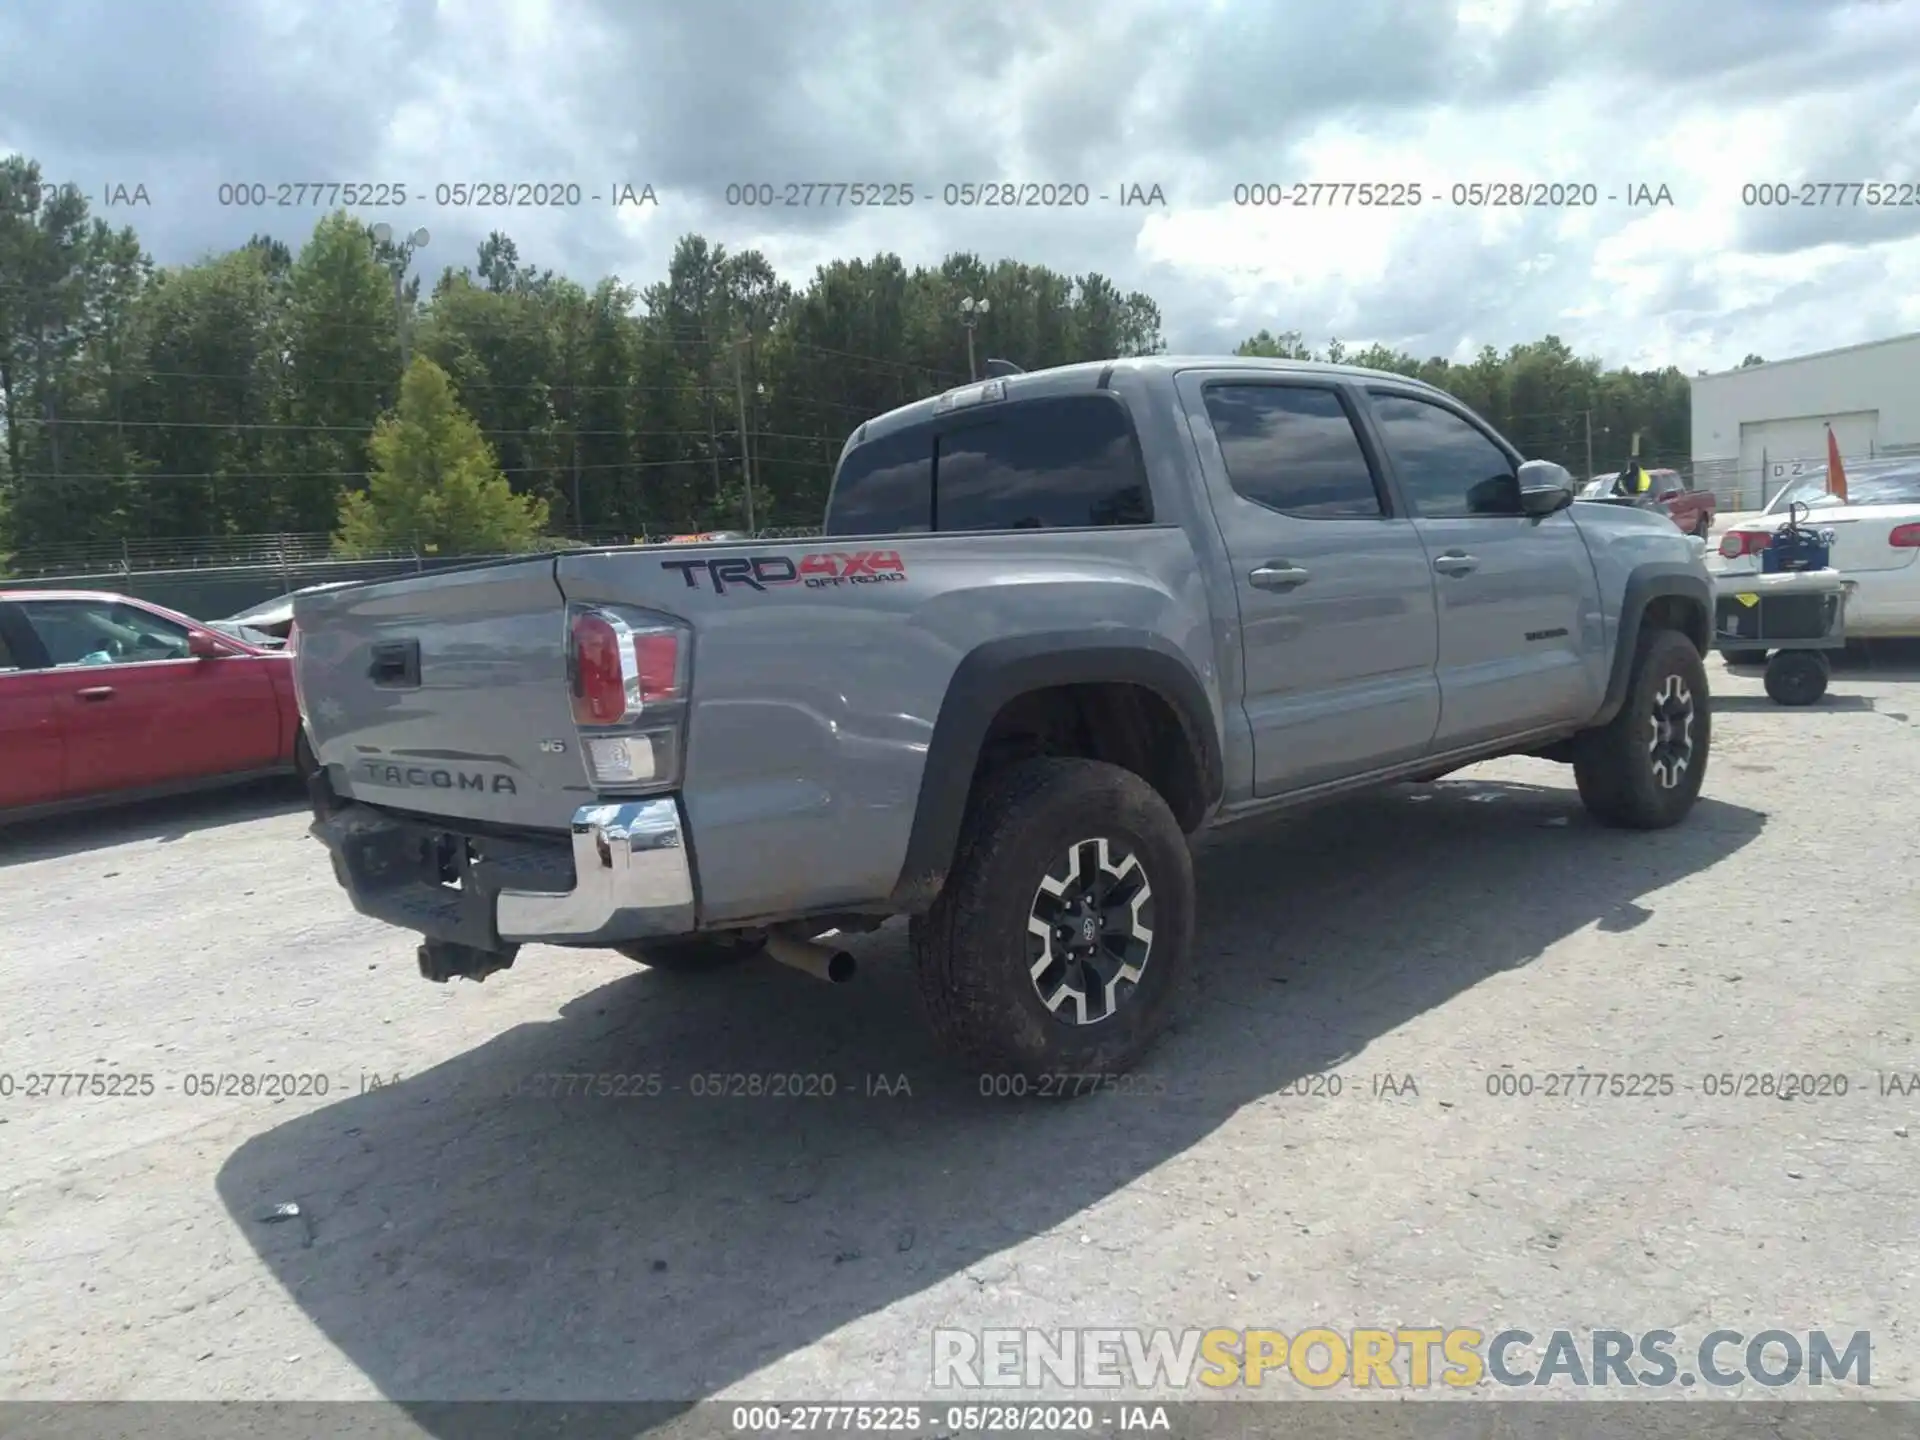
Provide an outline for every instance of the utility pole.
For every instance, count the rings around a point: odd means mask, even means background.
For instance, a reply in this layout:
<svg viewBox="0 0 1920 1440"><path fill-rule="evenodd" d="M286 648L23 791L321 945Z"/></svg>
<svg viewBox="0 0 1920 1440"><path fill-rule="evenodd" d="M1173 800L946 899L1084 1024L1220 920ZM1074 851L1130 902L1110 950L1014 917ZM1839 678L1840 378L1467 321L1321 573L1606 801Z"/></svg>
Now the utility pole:
<svg viewBox="0 0 1920 1440"><path fill-rule="evenodd" d="M969 295L960 302L960 310L967 337L968 360L970 379L978 380L978 371L975 356L975 328L978 320L989 312L989 300L982 298L977 300Z"/></svg>
<svg viewBox="0 0 1920 1440"><path fill-rule="evenodd" d="M577 534L584 534L584 521L582 513L581 478L581 463L578 442L578 416L576 412L571 442L572 454L572 482L573 516L574 528Z"/></svg>
<svg viewBox="0 0 1920 1440"><path fill-rule="evenodd" d="M424 228L419 228L400 240L401 260L397 267L391 267L397 334L403 375L411 363L411 318L405 295L405 274L413 253L429 244L430 232ZM394 243L394 231L388 223L380 222L373 226L370 233L376 244L385 245Z"/></svg>
<svg viewBox="0 0 1920 1440"><path fill-rule="evenodd" d="M745 336L735 343L733 358L741 442L741 464L744 488L746 528L750 534L756 532L753 478L751 466L749 432L744 379L741 360L741 348L752 340L750 336Z"/></svg>
<svg viewBox="0 0 1920 1440"><path fill-rule="evenodd" d="M579 448L581 407L577 376L579 340L576 330L570 337L568 352L568 386L571 417L572 501L572 523L576 535L584 535L584 521L582 511L581 461Z"/></svg>
<svg viewBox="0 0 1920 1440"><path fill-rule="evenodd" d="M1593 451L1592 414L1591 409L1584 411L1586 466L1586 476L1590 481L1595 473Z"/></svg>

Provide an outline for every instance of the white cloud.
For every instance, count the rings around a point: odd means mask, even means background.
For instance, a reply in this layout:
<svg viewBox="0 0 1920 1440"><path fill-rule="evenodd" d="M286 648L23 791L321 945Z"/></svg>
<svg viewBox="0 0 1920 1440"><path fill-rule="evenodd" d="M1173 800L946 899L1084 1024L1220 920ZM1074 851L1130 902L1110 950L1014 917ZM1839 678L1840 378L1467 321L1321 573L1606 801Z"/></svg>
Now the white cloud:
<svg viewBox="0 0 1920 1440"><path fill-rule="evenodd" d="M433 230L432 266L463 261L490 228L511 233L524 258L591 282L610 270L641 284L660 277L677 236L695 230L733 249L759 247L798 284L827 259L893 250L927 265L958 249L1104 274L1156 296L1177 349L1227 346L1262 326L1459 356L1552 333L1611 361L1713 368L1920 328L1920 207L1746 207L1740 186L1774 179L1920 181L1920 5L1718 0L1468 0L1450 9L1436 0L1207 0L1031 0L1019 7L848 0L479 0L454 12L427 1L287 0L243 16L207 0L121 13L54 0L14 0L0 18L0 132L62 179L147 183L152 210L115 212L169 262L267 230L297 243L315 213L221 209L211 195L218 180L402 180L429 193L392 220ZM741 209L723 201L728 181L908 181L924 187L988 179L1164 185L1170 211L988 212L917 203L911 210ZM458 210L431 204L433 184L487 179L576 182L591 196L620 178L659 189L659 209ZM1257 209L1231 203L1236 181L1315 179L1420 183L1419 210ZM1603 199L1593 209L1491 211L1451 205L1450 186L1469 181L1593 182ZM1635 183L1669 186L1677 204L1647 212L1604 199Z"/></svg>

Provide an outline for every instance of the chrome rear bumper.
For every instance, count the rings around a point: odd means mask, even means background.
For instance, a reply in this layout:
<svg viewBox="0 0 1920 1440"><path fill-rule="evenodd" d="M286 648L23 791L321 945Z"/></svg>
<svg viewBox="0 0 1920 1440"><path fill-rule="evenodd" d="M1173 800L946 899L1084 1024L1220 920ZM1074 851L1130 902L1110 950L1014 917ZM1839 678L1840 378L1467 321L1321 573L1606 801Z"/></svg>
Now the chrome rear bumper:
<svg viewBox="0 0 1920 1440"><path fill-rule="evenodd" d="M499 938L510 943L641 938L687 934L695 927L694 891L684 834L676 802L671 797L582 807L573 816L571 841L575 879L573 889L564 893L502 888L494 906Z"/></svg>
<svg viewBox="0 0 1920 1440"><path fill-rule="evenodd" d="M692 870L679 808L673 796L591 805L578 808L565 841L543 831L509 836L462 831L459 821L400 814L335 798L321 773L315 777L315 821L309 831L330 849L335 875L359 912L397 927L480 951L499 951L527 943L605 945L690 934L697 928Z"/></svg>

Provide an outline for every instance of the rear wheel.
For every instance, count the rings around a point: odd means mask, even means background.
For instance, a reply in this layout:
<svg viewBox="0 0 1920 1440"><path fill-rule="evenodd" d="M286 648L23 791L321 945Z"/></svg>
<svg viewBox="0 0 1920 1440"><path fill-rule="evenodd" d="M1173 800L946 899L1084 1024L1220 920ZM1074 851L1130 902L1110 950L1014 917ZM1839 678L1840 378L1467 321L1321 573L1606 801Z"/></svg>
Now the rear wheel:
<svg viewBox="0 0 1920 1440"><path fill-rule="evenodd" d="M1574 773L1583 804L1602 823L1620 828L1661 829L1677 824L1692 808L1704 780L1710 746L1711 717L1706 672L1700 653L1684 633L1658 628L1641 635L1625 702L1611 723L1578 736L1574 748Z"/></svg>
<svg viewBox="0 0 1920 1440"><path fill-rule="evenodd" d="M1050 1075L1073 1074L1077 1093L1133 1065L1167 1025L1189 978L1195 905L1191 857L1184 834L1164 799L1141 778L1117 766L1092 760L1051 758L1023 762L990 779L971 809L953 869L932 909L910 927L918 985L933 1031L947 1053L980 1073L982 1083L1005 1082L1018 1094Z"/></svg>
<svg viewBox="0 0 1920 1440"><path fill-rule="evenodd" d="M1830 677L1830 664L1824 653L1808 650L1779 651L1768 664L1764 679L1766 692L1775 702L1784 706L1802 706L1814 704L1826 693Z"/></svg>
<svg viewBox="0 0 1920 1440"><path fill-rule="evenodd" d="M615 947L618 953L650 968L671 973L700 973L725 967L760 955L764 952L765 936L757 932L723 932L710 935L699 935L661 940L634 942Z"/></svg>

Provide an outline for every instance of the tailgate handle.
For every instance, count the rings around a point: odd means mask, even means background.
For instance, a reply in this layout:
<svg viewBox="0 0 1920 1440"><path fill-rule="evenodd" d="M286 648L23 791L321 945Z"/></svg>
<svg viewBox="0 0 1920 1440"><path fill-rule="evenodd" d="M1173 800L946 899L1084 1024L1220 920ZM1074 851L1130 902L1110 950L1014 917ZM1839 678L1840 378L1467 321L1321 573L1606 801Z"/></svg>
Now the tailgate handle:
<svg viewBox="0 0 1920 1440"><path fill-rule="evenodd" d="M372 646L368 676L376 686L388 688L418 688L421 683L421 662L419 642L415 640L379 642Z"/></svg>

